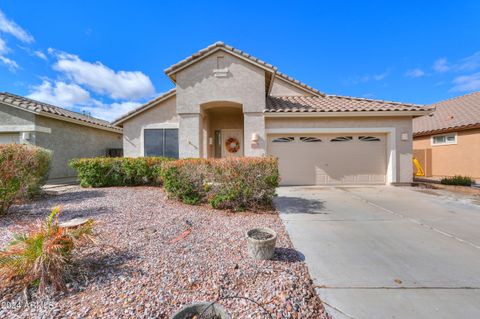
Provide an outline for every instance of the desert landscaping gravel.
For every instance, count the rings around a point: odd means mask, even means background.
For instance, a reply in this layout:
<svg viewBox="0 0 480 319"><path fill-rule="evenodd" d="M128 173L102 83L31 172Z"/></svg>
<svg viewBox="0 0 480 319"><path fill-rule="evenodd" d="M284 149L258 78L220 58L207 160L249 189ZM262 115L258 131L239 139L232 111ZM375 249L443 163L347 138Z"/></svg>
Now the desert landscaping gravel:
<svg viewBox="0 0 480 319"><path fill-rule="evenodd" d="M61 220L83 217L95 218L96 224L97 244L84 250L74 261L75 267L70 277L67 291L53 297L39 297L30 292L29 306L25 308L24 296L0 290L0 318L169 318L186 304L198 301L214 301L221 297L244 296L259 303L268 310L273 318L327 318L320 300L316 294L301 254L294 250L279 216L274 212L254 213L232 213L214 210L204 206L189 206L167 199L161 188L146 187L86 189L75 187L56 195L50 195L26 204L14 206L8 215L0 218L0 247L4 247L14 232L20 232L27 223L47 216L52 206L62 205ZM245 232L256 227L268 227L278 232L277 247L274 260L266 261L254 261L247 256ZM268 318L257 305L247 299L231 298L219 302L234 318ZM21 301L23 308L16 309Z"/></svg>

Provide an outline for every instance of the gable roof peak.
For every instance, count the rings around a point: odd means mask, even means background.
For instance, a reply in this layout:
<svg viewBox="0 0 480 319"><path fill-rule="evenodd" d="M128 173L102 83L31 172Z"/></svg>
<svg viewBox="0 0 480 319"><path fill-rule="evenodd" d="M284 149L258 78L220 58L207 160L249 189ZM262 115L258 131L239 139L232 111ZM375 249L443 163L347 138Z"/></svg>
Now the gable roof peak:
<svg viewBox="0 0 480 319"><path fill-rule="evenodd" d="M241 50L237 49L232 46L226 44L222 41L218 41L200 50L186 58L172 65L163 71L173 80L175 81L174 74L192 63L197 60L199 60L209 55L219 49L222 49L230 53L235 55L272 72L274 72L278 69L276 67L249 54Z"/></svg>
<svg viewBox="0 0 480 319"><path fill-rule="evenodd" d="M176 80L175 74L179 71L201 59L204 58L218 50L223 50L257 66L266 70L275 76L301 88L307 92L314 95L325 96L325 94L310 86L287 75L278 71L278 68L245 52L225 43L222 41L218 41L200 50L175 64L172 65L163 71L175 82Z"/></svg>

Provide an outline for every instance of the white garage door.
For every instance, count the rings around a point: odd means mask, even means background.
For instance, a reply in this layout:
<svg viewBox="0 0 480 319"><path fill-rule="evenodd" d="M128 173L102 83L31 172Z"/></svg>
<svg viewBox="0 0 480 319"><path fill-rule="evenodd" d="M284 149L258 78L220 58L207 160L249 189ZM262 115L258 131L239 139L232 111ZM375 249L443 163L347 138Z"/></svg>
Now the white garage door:
<svg viewBox="0 0 480 319"><path fill-rule="evenodd" d="M0 133L0 144L4 144L19 143L19 133Z"/></svg>
<svg viewBox="0 0 480 319"><path fill-rule="evenodd" d="M331 185L386 184L387 161L386 148L386 134L359 134L282 134L268 135L268 153L273 156L278 157L281 180L281 185Z"/></svg>

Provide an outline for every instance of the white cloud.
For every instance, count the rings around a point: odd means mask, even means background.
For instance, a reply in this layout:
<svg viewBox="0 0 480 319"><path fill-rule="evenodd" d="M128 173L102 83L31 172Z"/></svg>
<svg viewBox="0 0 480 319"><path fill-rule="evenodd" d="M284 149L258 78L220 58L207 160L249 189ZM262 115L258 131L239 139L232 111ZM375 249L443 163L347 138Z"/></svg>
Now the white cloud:
<svg viewBox="0 0 480 319"><path fill-rule="evenodd" d="M7 33L13 36L21 41L26 43L30 43L34 42L34 38L26 31L18 25L13 21L8 19L3 12L3 11L0 10L0 31Z"/></svg>
<svg viewBox="0 0 480 319"><path fill-rule="evenodd" d="M0 39L0 54L4 54L8 52L9 50L9 49L5 41L1 38Z"/></svg>
<svg viewBox="0 0 480 319"><path fill-rule="evenodd" d="M74 83L67 83L59 81L44 80L40 85L34 86L32 92L26 97L61 107L65 107L71 109L78 109L89 112L92 116L110 121L117 118L142 104L140 103L131 101L115 102L108 104L100 101L92 97L88 91Z"/></svg>
<svg viewBox="0 0 480 319"><path fill-rule="evenodd" d="M480 67L480 50L472 55L461 60L456 68L457 69L461 71L472 71Z"/></svg>
<svg viewBox="0 0 480 319"><path fill-rule="evenodd" d="M480 72L469 75L467 75L456 77L453 81L454 85L451 90L452 91L462 92L480 90Z"/></svg>
<svg viewBox="0 0 480 319"><path fill-rule="evenodd" d="M362 83L366 83L372 81L380 81L384 80L388 75L389 77L390 72L391 71L387 70L383 72L378 74L364 74L366 75L352 77L346 80L345 83L349 85L356 85Z"/></svg>
<svg viewBox="0 0 480 319"><path fill-rule="evenodd" d="M35 40L31 35L13 21L8 19L0 9L0 32L12 35L19 40L26 43L31 43ZM10 52L6 42L3 38L0 38L0 62L7 66L8 69L13 72L19 68L18 64L13 60L5 56L6 53Z"/></svg>
<svg viewBox="0 0 480 319"><path fill-rule="evenodd" d="M414 69L412 69L407 71L405 74L405 76L412 78L417 78L421 77L425 75L425 72L422 70L418 68Z"/></svg>
<svg viewBox="0 0 480 319"><path fill-rule="evenodd" d="M436 72L443 73L448 71L451 69L446 58L438 58L434 63L432 67Z"/></svg>
<svg viewBox="0 0 480 319"><path fill-rule="evenodd" d="M378 81L385 79L389 74L389 71L386 71L380 74L377 74L372 76L373 80Z"/></svg>
<svg viewBox="0 0 480 319"><path fill-rule="evenodd" d="M72 83L68 84L64 82L53 82L45 80L39 85L34 87L32 92L27 96L30 98L62 107L68 107L73 106L77 104L87 102L90 98L90 93L78 85Z"/></svg>
<svg viewBox="0 0 480 319"><path fill-rule="evenodd" d="M140 103L129 101L119 103L117 102L110 104L105 104L96 100L93 100L91 106L84 106L80 108L83 110L89 112L94 117L100 118L109 121L116 119L135 108L141 105Z"/></svg>
<svg viewBox="0 0 480 319"><path fill-rule="evenodd" d="M55 55L58 60L54 65L54 69L69 77L74 82L85 86L99 94L107 95L114 99L134 99L151 96L155 91L154 87L149 77L140 71L115 71L99 62L92 63L81 60L78 56L50 49L49 48L48 53Z"/></svg>
<svg viewBox="0 0 480 319"><path fill-rule="evenodd" d="M1 62L8 67L9 70L13 72L17 70L19 68L18 64L14 61L4 56L0 55L0 62Z"/></svg>
<svg viewBox="0 0 480 319"><path fill-rule="evenodd" d="M33 54L39 58L44 60L48 60L47 56L42 51L38 50L36 51L34 51Z"/></svg>

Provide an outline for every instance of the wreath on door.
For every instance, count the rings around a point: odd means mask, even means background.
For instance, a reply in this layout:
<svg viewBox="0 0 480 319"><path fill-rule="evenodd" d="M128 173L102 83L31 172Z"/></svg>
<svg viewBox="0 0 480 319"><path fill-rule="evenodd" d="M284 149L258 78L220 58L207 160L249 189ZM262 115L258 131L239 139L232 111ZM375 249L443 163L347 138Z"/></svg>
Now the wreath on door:
<svg viewBox="0 0 480 319"><path fill-rule="evenodd" d="M237 153L240 148L240 143L238 139L233 137L230 138L229 137L225 143L226 150L230 153Z"/></svg>

